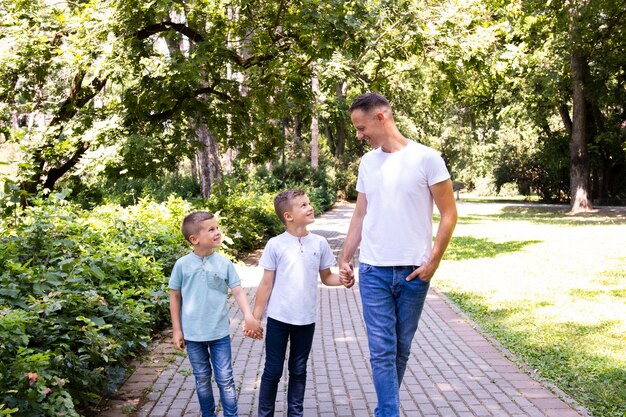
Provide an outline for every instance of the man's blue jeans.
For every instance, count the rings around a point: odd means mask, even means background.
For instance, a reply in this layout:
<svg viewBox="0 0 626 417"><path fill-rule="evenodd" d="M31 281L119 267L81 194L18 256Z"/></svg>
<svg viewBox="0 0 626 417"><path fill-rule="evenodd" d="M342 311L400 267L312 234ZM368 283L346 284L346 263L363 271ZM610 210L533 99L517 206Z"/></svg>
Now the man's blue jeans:
<svg viewBox="0 0 626 417"><path fill-rule="evenodd" d="M301 417L303 413L303 406L307 373L307 364L312 344L315 327L315 323L304 325L294 325L282 322L268 317L266 329L266 359L259 392L259 417L269 417L274 416L278 384L283 372L288 340L290 346L288 366L289 373L288 390L288 404L287 417Z"/></svg>
<svg viewBox="0 0 626 417"><path fill-rule="evenodd" d="M233 375L232 367L231 344L230 335L217 340L204 342L185 341L189 360L195 377L196 391L203 417L215 417L216 406L211 383L212 372L214 377L219 390L224 417L238 417L236 390Z"/></svg>
<svg viewBox="0 0 626 417"><path fill-rule="evenodd" d="M416 277L411 281L406 281L406 277L415 270L417 266L378 267L363 263L359 264L359 284L368 339L374 384L378 400L378 404L375 410L375 417L399 417L399 388L405 372L412 342L424 304L430 282L425 282Z"/></svg>

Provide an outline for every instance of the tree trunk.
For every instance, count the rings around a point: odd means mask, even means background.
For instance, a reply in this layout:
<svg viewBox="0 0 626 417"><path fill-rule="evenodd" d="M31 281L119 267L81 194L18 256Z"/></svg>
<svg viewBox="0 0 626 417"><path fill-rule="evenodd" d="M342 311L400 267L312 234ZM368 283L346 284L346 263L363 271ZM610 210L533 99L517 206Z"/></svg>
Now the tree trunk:
<svg viewBox="0 0 626 417"><path fill-rule="evenodd" d="M317 75L317 71L314 67L311 77L311 86L314 98L311 115L311 164L314 170L317 171L319 167L319 122L318 115L320 91L319 86L319 80Z"/></svg>
<svg viewBox="0 0 626 417"><path fill-rule="evenodd" d="M192 158L190 158L190 168L191 176L195 181L200 182L199 177L197 165L197 155Z"/></svg>
<svg viewBox="0 0 626 417"><path fill-rule="evenodd" d="M202 195L205 199L210 197L213 188L213 184L221 177L221 167L217 141L204 122L200 122L195 128L197 140L200 146L197 152L198 160L198 171Z"/></svg>
<svg viewBox="0 0 626 417"><path fill-rule="evenodd" d="M589 187L589 158L587 150L588 133L587 124L587 108L584 88L585 76L588 69L588 64L576 38L576 30L573 30L574 43L571 61L571 69L573 88L573 109L572 128L569 147L570 151L570 213L574 214L593 210L590 198Z"/></svg>
<svg viewBox="0 0 626 417"><path fill-rule="evenodd" d="M338 158L344 154L347 135L347 131L346 120L344 117L340 117L337 121L336 127L335 146L334 156ZM348 81L344 80L335 84L336 97L338 104L341 108L346 108L346 103L347 82Z"/></svg>

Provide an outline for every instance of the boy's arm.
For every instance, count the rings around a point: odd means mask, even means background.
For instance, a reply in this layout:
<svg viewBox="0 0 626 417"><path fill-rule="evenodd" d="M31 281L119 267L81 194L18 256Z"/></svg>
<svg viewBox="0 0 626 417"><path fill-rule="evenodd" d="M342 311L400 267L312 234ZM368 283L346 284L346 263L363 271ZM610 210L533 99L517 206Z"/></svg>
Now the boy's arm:
<svg viewBox="0 0 626 417"><path fill-rule="evenodd" d="M258 320L261 320L266 309L269 298L273 288L274 281L275 275L275 271L264 269L263 277L257 289L253 313L254 317Z"/></svg>
<svg viewBox="0 0 626 417"><path fill-rule="evenodd" d="M330 268L325 268L327 269L320 270L319 273L322 283L327 286L337 286L344 285L339 276L337 273L333 273Z"/></svg>
<svg viewBox="0 0 626 417"><path fill-rule="evenodd" d="M237 285L231 289L231 290L236 301L243 314L245 323L244 324L244 334L250 332L255 335L255 338L258 339L262 338L262 330L259 322L253 315L246 295L241 286Z"/></svg>
<svg viewBox="0 0 626 417"><path fill-rule="evenodd" d="M181 317L182 295L180 290L170 289L170 310L173 333L172 339L175 349L182 351L185 349L185 344L184 337L182 329Z"/></svg>

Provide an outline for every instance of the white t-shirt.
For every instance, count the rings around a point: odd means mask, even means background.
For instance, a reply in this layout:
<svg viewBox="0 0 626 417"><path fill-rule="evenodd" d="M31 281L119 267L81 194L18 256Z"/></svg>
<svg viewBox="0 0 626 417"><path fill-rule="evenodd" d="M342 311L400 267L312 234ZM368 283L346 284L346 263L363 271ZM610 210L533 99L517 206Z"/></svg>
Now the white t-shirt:
<svg viewBox="0 0 626 417"><path fill-rule="evenodd" d="M367 201L366 213L363 222L359 261L376 266L389 266L420 265L428 259L432 248L432 224L433 202L429 187L450 178L449 173L441 156L433 149L413 141L409 140L408 145L399 151L387 153L378 148L365 154L360 163L356 190L365 194Z"/></svg>
<svg viewBox="0 0 626 417"><path fill-rule="evenodd" d="M310 233L304 237L300 238L285 232L268 240L259 262L260 266L267 270L275 271L274 285L267 306L267 316L282 322L297 325L307 325L315 322L317 317L317 299L319 271L335 266L336 262L328 243L324 237Z"/></svg>

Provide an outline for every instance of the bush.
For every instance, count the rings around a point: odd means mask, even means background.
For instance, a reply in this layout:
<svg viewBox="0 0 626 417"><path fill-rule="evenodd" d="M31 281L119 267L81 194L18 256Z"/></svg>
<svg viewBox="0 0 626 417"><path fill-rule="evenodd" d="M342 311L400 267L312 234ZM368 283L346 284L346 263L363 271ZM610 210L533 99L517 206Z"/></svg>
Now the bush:
<svg viewBox="0 0 626 417"><path fill-rule="evenodd" d="M476 179L474 186L475 186L474 191L475 194L481 196L494 196L498 194L496 187L494 178L491 175L486 177Z"/></svg>
<svg viewBox="0 0 626 417"><path fill-rule="evenodd" d="M209 200L197 203L197 208L207 210L218 214L220 226L224 235L225 254L233 258L238 258L248 252L259 248L263 241L283 231L284 227L274 212L273 199L282 189L282 165L275 165L271 170L261 167L251 171L242 166L236 166L233 175L223 177L222 181L214 186L214 191ZM333 180L324 170L314 171L307 160L297 159L285 164L285 188L299 188L305 191L318 215L328 210L335 203L337 194Z"/></svg>
<svg viewBox="0 0 626 417"><path fill-rule="evenodd" d="M260 246L264 240L283 231L284 227L274 212L273 199L283 184L265 168L254 172L241 169L216 185L214 194L207 200L197 200L193 205L179 198L160 196L162 203L140 198L136 204L126 207L116 204L99 205L91 211L63 200L67 193L58 193L45 200L33 198L31 207L22 210L18 205L18 189L0 195L0 206L7 211L0 224L0 415L29 416L78 416L114 388L130 359L146 346L152 334L169 324L168 278L175 260L191 249L180 233L180 223L187 213L197 210L208 210L217 214L225 236L223 253L231 258L237 258ZM300 160L287 165L287 187L304 188L319 214L333 205L336 193L333 180L322 170L315 172Z"/></svg>
<svg viewBox="0 0 626 417"><path fill-rule="evenodd" d="M72 178L65 185L72 190L71 200L81 204L85 208L89 208L99 204L119 204L123 206L132 206L145 199L158 202L166 202L171 195L176 195L186 200L190 200L201 196L200 186L197 181L188 176L183 176L170 174L155 178L129 178L123 177L107 179L105 183L85 186L79 178Z"/></svg>
<svg viewBox="0 0 626 417"><path fill-rule="evenodd" d="M357 159L347 164L347 167L343 169L337 169L336 174L336 186L340 197L346 200L356 200L358 194L356 189L358 170L360 159Z"/></svg>
<svg viewBox="0 0 626 417"><path fill-rule="evenodd" d="M224 253L232 258L239 258L244 254L258 248L264 240L283 231L283 226L275 213L273 203L274 193L257 194L245 190L246 186L242 183L223 194L214 193L206 202L202 202L203 208L218 215L220 227L224 236Z"/></svg>
<svg viewBox="0 0 626 417"><path fill-rule="evenodd" d="M178 229L181 214L190 210L190 206L178 199L164 204L142 202L128 211L116 206L104 206L89 213L73 205L45 202L25 210L17 219L3 220L0 230L0 402L16 416L72 416L98 401L136 353L147 345L153 332L162 329L169 321L167 278L174 259L187 251Z"/></svg>

